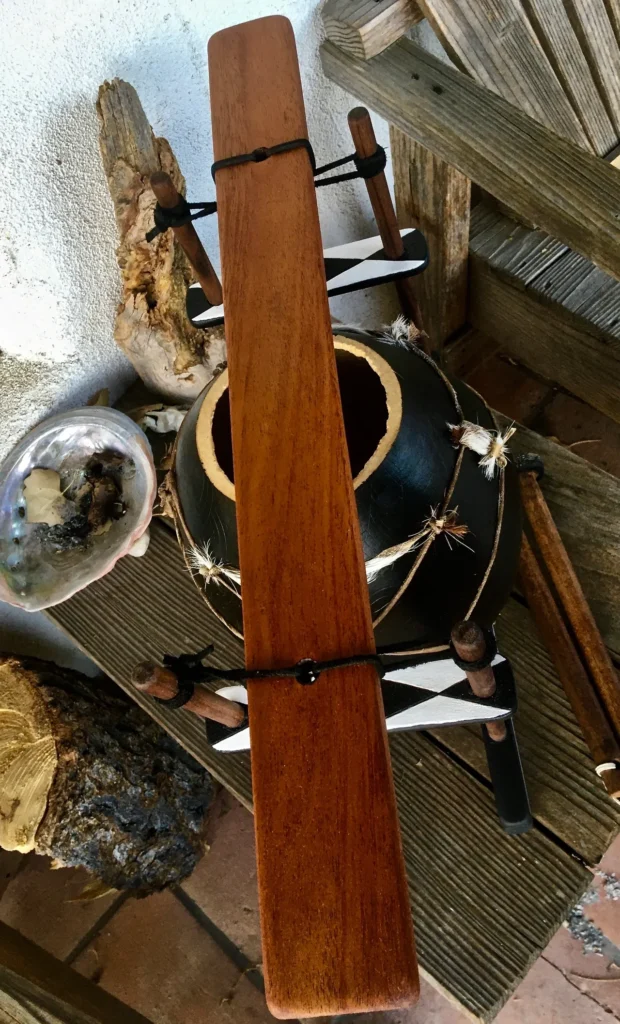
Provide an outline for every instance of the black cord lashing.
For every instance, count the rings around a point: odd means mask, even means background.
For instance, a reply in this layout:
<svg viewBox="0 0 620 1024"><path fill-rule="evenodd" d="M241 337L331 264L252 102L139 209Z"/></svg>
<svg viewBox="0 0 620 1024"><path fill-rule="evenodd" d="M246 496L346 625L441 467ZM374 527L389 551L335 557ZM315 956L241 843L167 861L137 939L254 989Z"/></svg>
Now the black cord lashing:
<svg viewBox="0 0 620 1024"><path fill-rule="evenodd" d="M160 234L171 228L180 227L203 217L213 214L217 211L217 202L189 203L181 196L179 201L174 207L164 208L157 202L154 212L154 219L155 225L146 235L146 241L151 242Z"/></svg>
<svg viewBox="0 0 620 1024"><path fill-rule="evenodd" d="M497 653L497 644L493 630L483 630L485 641L485 652L483 656L475 661L468 661L459 656L452 641L450 641L450 654L456 666L464 671L479 671L491 665Z"/></svg>
<svg viewBox="0 0 620 1024"><path fill-rule="evenodd" d="M378 145L376 151L368 157L361 157L354 153L317 168L314 152L309 140L302 138L292 140L269 147L259 147L249 153L241 154L216 161L212 164L211 173L214 180L217 172L225 168L250 163L262 162L274 156L300 148L305 149L310 160L314 178L348 163L354 163L356 170L314 181L315 188L331 185L358 178L369 179L382 172L386 165L386 153L384 148ZM154 212L155 225L146 235L146 241L150 243L159 235L171 228L180 227L193 221L217 212L217 202L188 203L182 196L178 202L173 208L163 208L157 202Z"/></svg>

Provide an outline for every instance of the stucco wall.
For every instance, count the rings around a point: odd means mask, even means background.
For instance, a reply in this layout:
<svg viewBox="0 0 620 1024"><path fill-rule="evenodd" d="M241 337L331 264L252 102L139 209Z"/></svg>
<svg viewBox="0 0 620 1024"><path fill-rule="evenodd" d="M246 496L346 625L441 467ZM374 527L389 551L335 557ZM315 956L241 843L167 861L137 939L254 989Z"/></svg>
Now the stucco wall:
<svg viewBox="0 0 620 1024"><path fill-rule="evenodd" d="M112 339L113 320L119 289L112 208L100 163L95 100L102 80L118 76L135 85L154 130L170 140L188 182L188 198L207 199L214 195L209 169L212 161L206 46L208 36L222 27L267 14L282 13L291 18L297 38L310 133L320 163L351 151L345 115L354 100L323 77L317 57L321 34L317 0L162 0L6 0L0 7L0 33L4 41L0 85L5 107L0 122L0 150L5 175L0 197L0 460L26 429L54 410L82 403L101 386L109 385L116 394L131 378L131 370ZM362 182L318 192L325 245L376 232ZM340 319L375 324L387 321L394 307L393 292L386 288L335 300L332 309ZM218 260L217 226L213 217L198 227L210 254ZM387 142L387 127L376 119L379 141Z"/></svg>

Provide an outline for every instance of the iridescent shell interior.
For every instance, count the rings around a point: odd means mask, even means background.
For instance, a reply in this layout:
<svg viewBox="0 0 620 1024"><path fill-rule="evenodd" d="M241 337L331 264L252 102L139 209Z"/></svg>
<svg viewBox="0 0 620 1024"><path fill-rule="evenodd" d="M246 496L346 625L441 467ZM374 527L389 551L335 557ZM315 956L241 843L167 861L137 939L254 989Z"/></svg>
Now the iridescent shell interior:
<svg viewBox="0 0 620 1024"><path fill-rule="evenodd" d="M0 468L0 600L33 611L56 605L111 570L118 559L129 551L149 525L156 491L156 477L152 454L145 434L130 418L115 410L96 406L56 415L40 424L22 439ZM79 492L86 466L96 466L100 453L113 460L120 510L117 518L110 521L102 532L89 532L74 543L58 543L47 525L30 522L24 483L34 469L54 470L59 475L63 494Z"/></svg>

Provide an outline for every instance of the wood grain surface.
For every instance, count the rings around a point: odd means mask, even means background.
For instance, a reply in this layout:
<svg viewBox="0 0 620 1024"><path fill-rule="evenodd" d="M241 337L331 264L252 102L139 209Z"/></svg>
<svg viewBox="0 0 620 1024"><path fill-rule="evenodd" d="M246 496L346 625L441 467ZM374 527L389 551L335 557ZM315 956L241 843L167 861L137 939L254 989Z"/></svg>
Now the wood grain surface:
<svg viewBox="0 0 620 1024"><path fill-rule="evenodd" d="M491 790L480 781L484 772L468 773L460 751L456 762L421 734L398 734L390 741L408 881L413 899L419 957L426 976L477 1019L491 1021L592 878L580 859L595 863L617 830L618 815L593 777L591 761L568 703L525 609L511 601L502 616L500 643L515 663L521 706L517 724L528 784L545 831L536 828L519 838L507 838L498 825ZM48 613L120 686L251 810L250 758L245 754L221 754L209 746L201 720L187 711L166 709L131 686L132 666L146 658L199 650L209 641L216 643L214 662L228 668L242 664L242 647L208 608L188 574L173 532L155 521L149 549L143 559L122 558L112 572Z"/></svg>
<svg viewBox="0 0 620 1024"><path fill-rule="evenodd" d="M321 11L327 37L331 39L341 48L362 59L367 59L375 55L394 43L414 25L422 19L423 15L415 0L327 0Z"/></svg>
<svg viewBox="0 0 620 1024"><path fill-rule="evenodd" d="M246 658L248 668L289 666L304 658L327 659L375 651L359 526L343 426L312 171L306 151L299 149L259 162L223 168L216 175L224 295ZM417 997L417 969L384 718L376 669L367 666L334 670L309 687L290 680L261 681L248 686L260 906L267 999L272 1012L281 1018L407 1006ZM209 42L209 67L215 161L308 136L293 32L286 18L270 17L218 32Z"/></svg>
<svg viewBox="0 0 620 1024"><path fill-rule="evenodd" d="M481 204L473 210L470 242L469 319L474 326L490 334L503 348L539 374L561 385L616 421L620 421L620 283L544 232L525 229L489 205Z"/></svg>
<svg viewBox="0 0 620 1024"><path fill-rule="evenodd" d="M368 62L357 60L328 41L321 50L325 74L411 137L462 172L516 212L587 257L610 274L620 278L620 227L617 215L620 208L620 176L612 166L551 131L497 95L442 62L408 40L402 40Z"/></svg>
<svg viewBox="0 0 620 1024"><path fill-rule="evenodd" d="M421 0L420 5L447 51L457 66L466 71L477 81L555 132L586 149L590 149L590 143L531 23L522 0Z"/></svg>
<svg viewBox="0 0 620 1024"><path fill-rule="evenodd" d="M425 234L429 250L429 265L423 273L412 279L412 285L420 303L423 321L433 349L441 353L444 342L465 324L467 319L467 293L469 226L471 183L467 177L393 126L389 128L397 215L401 227L416 226Z"/></svg>

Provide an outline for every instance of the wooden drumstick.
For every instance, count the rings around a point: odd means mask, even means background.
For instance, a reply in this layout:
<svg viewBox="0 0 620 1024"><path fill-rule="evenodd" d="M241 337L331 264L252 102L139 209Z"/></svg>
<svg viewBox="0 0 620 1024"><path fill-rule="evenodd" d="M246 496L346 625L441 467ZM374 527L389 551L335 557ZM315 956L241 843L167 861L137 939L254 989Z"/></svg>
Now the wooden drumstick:
<svg viewBox="0 0 620 1024"><path fill-rule="evenodd" d="M198 685L193 694L184 707L201 717L213 720L229 728L236 728L245 721L245 710L240 704L231 701ZM152 696L167 699L176 696L178 689L178 681L176 675L169 669L150 661L145 661L134 668L131 680L137 689Z"/></svg>
<svg viewBox="0 0 620 1024"><path fill-rule="evenodd" d="M181 226L172 228L175 236L185 253L209 302L215 306L221 305L223 301L222 290L220 282L192 223L188 223ZM162 171L151 174L150 184L160 206L165 209L171 209L177 206L182 197L178 192L168 174Z"/></svg>
<svg viewBox="0 0 620 1024"><path fill-rule="evenodd" d="M469 620L458 623L452 630L451 637L455 649L460 658L465 661L476 662L484 656L486 648L485 638L482 629L474 621ZM490 698L496 691L496 682L492 666L488 664L485 668L465 672L473 693L482 698ZM506 738L506 726L504 720L485 722L488 734L494 741L500 741Z"/></svg>
<svg viewBox="0 0 620 1024"><path fill-rule="evenodd" d="M610 797L616 799L620 798L620 746L607 719L598 695L585 670L533 550L524 533L522 540L519 575L521 587L534 618L536 625L552 659L581 729L583 736L597 767L597 771Z"/></svg>
<svg viewBox="0 0 620 1024"><path fill-rule="evenodd" d="M620 683L609 653L598 628L572 564L553 519L534 472L521 472L519 477L523 507L544 563L548 570L589 672L601 698L614 731L620 738Z"/></svg>
<svg viewBox="0 0 620 1024"><path fill-rule="evenodd" d="M391 195L385 173L382 171L372 177L364 179L387 259L400 260L406 256ZM360 106L352 109L348 115L348 123L357 156L364 158L372 156L377 151L377 142L369 112L366 108ZM419 330L423 331L422 317L411 278L403 278L395 282L403 312Z"/></svg>

